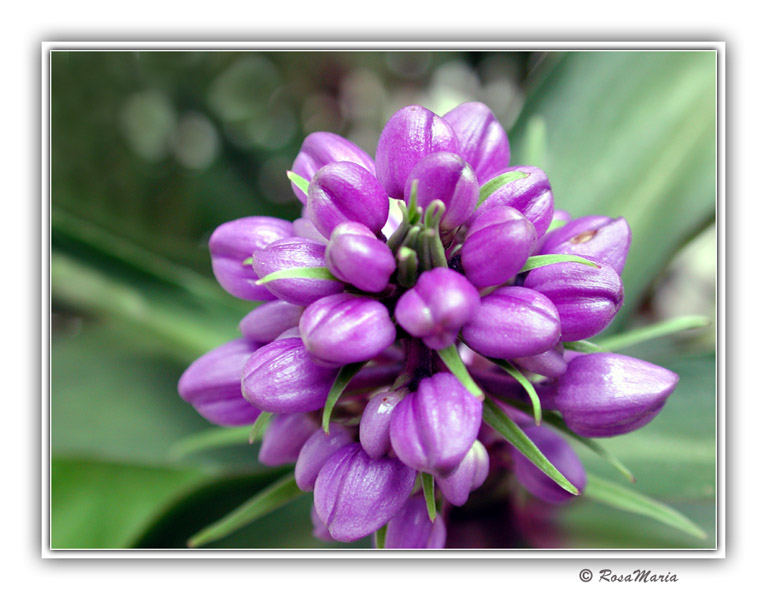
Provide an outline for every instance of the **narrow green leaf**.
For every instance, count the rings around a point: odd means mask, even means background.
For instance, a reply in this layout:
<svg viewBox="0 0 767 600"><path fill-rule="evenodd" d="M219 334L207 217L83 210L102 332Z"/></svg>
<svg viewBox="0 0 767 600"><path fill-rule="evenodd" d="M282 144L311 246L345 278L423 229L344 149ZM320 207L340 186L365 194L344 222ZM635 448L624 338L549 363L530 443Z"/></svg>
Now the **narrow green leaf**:
<svg viewBox="0 0 767 600"><path fill-rule="evenodd" d="M251 427L242 427L228 428L219 427L211 429L207 429L201 432L193 434L180 440L170 448L169 453L171 459L176 460L183 458L191 454L205 450L246 444L248 439L248 432Z"/></svg>
<svg viewBox="0 0 767 600"><path fill-rule="evenodd" d="M483 419L485 423L494 429L531 461L537 467L565 490L575 495L581 495L576 487L563 476L524 433L493 401L488 399L484 402L483 411Z"/></svg>
<svg viewBox="0 0 767 600"><path fill-rule="evenodd" d="M421 472L420 474L422 482L422 486L427 507L428 514L431 521L434 522L437 513L435 497L434 477L429 473Z"/></svg>
<svg viewBox="0 0 767 600"><path fill-rule="evenodd" d="M261 439L265 430L272 418L272 414L267 412L262 412L257 418L250 431L248 441L251 445L256 441Z"/></svg>
<svg viewBox="0 0 767 600"><path fill-rule="evenodd" d="M536 268L558 263L571 262L582 264L596 268L599 266L594 262L576 255L558 254L550 254L548 255L538 255L529 257L519 272L520 273L526 272Z"/></svg>
<svg viewBox="0 0 767 600"><path fill-rule="evenodd" d="M473 380L461 358L455 345L439 350L438 354L444 363L452 373L464 386L469 392L481 400L484 399L484 394L477 384Z"/></svg>
<svg viewBox="0 0 767 600"><path fill-rule="evenodd" d="M375 539L376 549L385 549L385 541L387 528L388 524L386 524L375 532Z"/></svg>
<svg viewBox="0 0 767 600"><path fill-rule="evenodd" d="M528 177L529 173L524 173L520 171L513 171L511 172L504 173L488 181L481 187L477 206L478 207L493 193L508 183L515 180Z"/></svg>
<svg viewBox="0 0 767 600"><path fill-rule="evenodd" d="M194 548L222 538L284 505L303 493L297 486L292 472L263 490L248 501L218 521L199 532L188 541L188 546Z"/></svg>
<svg viewBox="0 0 767 600"><path fill-rule="evenodd" d="M323 429L327 434L329 431L329 427L332 411L341 395L351 380L363 367L367 361L362 362L349 364L342 367L338 373L334 382L328 394L324 408L322 418L322 425Z"/></svg>
<svg viewBox="0 0 767 600"><path fill-rule="evenodd" d="M330 280L334 280L338 281L330 272L328 268L324 267L297 267L276 271L256 281L256 285L262 285L269 282L282 279L298 278L307 279Z"/></svg>
<svg viewBox="0 0 767 600"><path fill-rule="evenodd" d="M306 194L308 193L309 181L308 181L299 175L291 171L287 171L287 176L289 180L297 186L300 190Z"/></svg>
<svg viewBox="0 0 767 600"><path fill-rule="evenodd" d="M589 474L584 496L612 507L629 512L646 516L696 537L703 539L707 537L704 531L685 516L674 509L664 504L626 487L594 476Z"/></svg>
<svg viewBox="0 0 767 600"><path fill-rule="evenodd" d="M521 372L508 362L500 359L489 359L520 383L528 395L532 404L534 417L536 425L541 425L542 411L539 396L531 383Z"/></svg>
<svg viewBox="0 0 767 600"><path fill-rule="evenodd" d="M656 338L671 335L685 331L710 326L711 322L707 316L691 315L673 318L654 324L632 330L624 333L618 334L599 340L599 345L607 351L614 351Z"/></svg>
<svg viewBox="0 0 767 600"><path fill-rule="evenodd" d="M252 256L243 260L242 263L243 266L248 266L253 264L253 258Z"/></svg>
<svg viewBox="0 0 767 600"><path fill-rule="evenodd" d="M608 352L607 349L594 343L582 340L583 341L567 342L563 343L564 348L578 352L585 353L593 353Z"/></svg>

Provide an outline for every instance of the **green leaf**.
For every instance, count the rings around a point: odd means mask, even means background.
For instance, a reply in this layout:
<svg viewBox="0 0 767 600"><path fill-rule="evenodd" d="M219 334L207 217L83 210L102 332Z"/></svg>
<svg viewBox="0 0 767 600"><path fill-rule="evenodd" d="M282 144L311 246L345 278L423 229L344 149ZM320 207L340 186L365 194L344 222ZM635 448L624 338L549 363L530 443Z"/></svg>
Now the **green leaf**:
<svg viewBox="0 0 767 600"><path fill-rule="evenodd" d="M309 181L308 181L299 175L291 171L287 171L286 173L289 180L297 186L304 194L308 194Z"/></svg>
<svg viewBox="0 0 767 600"><path fill-rule="evenodd" d="M517 381L523 388L527 394L531 402L533 410L533 414L536 425L540 425L542 416L541 405L539 397L535 389L531 383L521 372L508 362L500 359L489 359Z"/></svg>
<svg viewBox="0 0 767 600"><path fill-rule="evenodd" d="M563 476L516 424L491 400L487 399L484 403L483 410L483 420L500 434L532 462L537 467L565 490L575 495L581 495L576 487Z"/></svg>
<svg viewBox="0 0 767 600"><path fill-rule="evenodd" d="M708 317L692 315L669 319L662 322L631 330L627 332L610 336L599 340L599 345L606 351L614 351L653 339L699 328L710 326L711 322Z"/></svg>
<svg viewBox="0 0 767 600"><path fill-rule="evenodd" d="M427 510L430 520L434 522L437 512L435 497L434 477L428 473L422 472L420 473L423 491L427 507Z"/></svg>
<svg viewBox="0 0 767 600"><path fill-rule="evenodd" d="M222 538L291 501L303 493L296 485L292 472L262 491L237 509L198 533L189 540L188 546L194 548Z"/></svg>
<svg viewBox="0 0 767 600"><path fill-rule="evenodd" d="M589 474L584 496L601 503L629 512L646 516L699 538L705 538L706 534L702 529L679 512L664 504L648 497L636 491L606 480L597 477Z"/></svg>
<svg viewBox="0 0 767 600"><path fill-rule="evenodd" d="M571 342L564 342L562 346L566 349L582 353L592 353L609 352L606 348L591 342L583 340L579 341Z"/></svg>
<svg viewBox="0 0 767 600"><path fill-rule="evenodd" d="M529 257L518 273L526 272L536 268L559 263L569 262L582 264L593 267L598 268L597 264L589 260L576 255L558 254L550 254L546 255L538 255Z"/></svg>
<svg viewBox="0 0 767 600"><path fill-rule="evenodd" d="M257 418L249 432L248 441L251 445L256 441L261 439L265 430L272 418L272 414L267 412L262 412Z"/></svg>
<svg viewBox="0 0 767 600"><path fill-rule="evenodd" d="M322 426L324 431L328 434L332 411L343 392L351 380L365 365L366 361L349 364L342 367L339 371L327 397L322 416Z"/></svg>
<svg viewBox="0 0 767 600"><path fill-rule="evenodd" d="M478 207L493 193L505 185L513 181L524 178L527 178L530 174L519 171L511 171L497 176L486 182L480 189L479 198L476 206Z"/></svg>
<svg viewBox="0 0 767 600"><path fill-rule="evenodd" d="M327 267L296 267L273 272L256 281L256 285L262 285L276 280L297 278L304 279L331 280L338 281L331 273Z"/></svg>
<svg viewBox="0 0 767 600"><path fill-rule="evenodd" d="M172 460L178 460L200 451L216 448L246 444L248 441L248 433L252 427L239 427L229 428L217 427L212 429L202 431L191 435L179 441L172 446L170 450L170 456Z"/></svg>
<svg viewBox="0 0 767 600"><path fill-rule="evenodd" d="M452 345L448 347L440 350L437 353L444 363L452 373L470 393L481 400L485 397L481 389L472 378L461 358L455 345Z"/></svg>
<svg viewBox="0 0 767 600"><path fill-rule="evenodd" d="M376 549L385 549L385 541L387 528L388 524L386 524L375 532L375 539Z"/></svg>

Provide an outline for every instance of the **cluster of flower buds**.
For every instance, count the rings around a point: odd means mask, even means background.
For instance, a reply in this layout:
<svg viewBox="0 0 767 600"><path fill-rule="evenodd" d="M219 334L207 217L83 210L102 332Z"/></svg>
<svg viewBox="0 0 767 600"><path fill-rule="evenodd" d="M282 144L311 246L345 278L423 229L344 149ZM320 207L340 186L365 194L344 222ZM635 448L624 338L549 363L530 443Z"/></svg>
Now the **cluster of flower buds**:
<svg viewBox="0 0 767 600"><path fill-rule="evenodd" d="M421 106L406 106L393 115L381 133L374 159L353 143L332 133L318 132L307 136L288 176L303 207L302 217L293 222L267 217L247 217L221 225L210 238L213 272L224 289L238 298L263 302L240 322L242 337L206 354L189 367L179 382L179 394L211 422L224 426L250 425L267 412L270 419L258 455L265 465L295 464L296 485L314 496L313 521L317 537L348 542L373 534L386 548L440 548L450 543L450 513L476 495L519 484L542 502L568 502L588 484L583 466L564 438L528 415L544 409L559 412L569 430L584 437L625 435L655 418L678 381L676 375L658 366L626 356L604 352L575 352L571 344L596 335L608 326L624 302L621 275L632 237L626 220L594 215L575 219L556 209L547 175L534 166L512 165L506 132L487 106L472 101L439 116ZM530 443L514 447L487 419L488 402ZM549 476L526 448L532 447L570 483L569 490Z"/></svg>

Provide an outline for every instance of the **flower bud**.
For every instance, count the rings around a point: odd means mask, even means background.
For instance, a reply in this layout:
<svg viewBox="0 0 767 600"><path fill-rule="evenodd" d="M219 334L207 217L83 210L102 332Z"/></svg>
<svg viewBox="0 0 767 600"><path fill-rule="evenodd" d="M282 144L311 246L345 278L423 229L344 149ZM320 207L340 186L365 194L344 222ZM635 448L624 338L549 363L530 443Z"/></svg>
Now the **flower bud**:
<svg viewBox="0 0 767 600"><path fill-rule="evenodd" d="M291 237L273 243L262 250L256 251L253 256L253 268L260 279L279 270L303 267L325 267L325 246L303 238ZM267 283L263 286L280 299L295 304L306 306L322 297L341 292L344 287L343 283L335 280L302 278L277 279Z"/></svg>
<svg viewBox="0 0 767 600"><path fill-rule="evenodd" d="M229 293L239 298L256 301L269 300L274 297L266 288L256 285L257 276L251 265L242 262L251 257L254 252L264 248L273 242L293 235L293 227L290 222L272 217L246 217L222 224L212 234L209 241L213 272L220 285Z"/></svg>
<svg viewBox="0 0 767 600"><path fill-rule="evenodd" d="M607 216L594 216L584 217L571 221L562 227L550 232L539 250L538 254L572 254L588 258L611 267L619 274L622 272L631 242L631 231L625 218L612 219Z"/></svg>
<svg viewBox="0 0 767 600"><path fill-rule="evenodd" d="M393 518L405 503L414 485L416 473L397 459L389 458L374 459L368 456L360 444L354 443L342 447L329 457L316 479L314 490L314 505L320 520L326 525L333 539L346 542L357 540L371 534Z"/></svg>
<svg viewBox="0 0 767 600"><path fill-rule="evenodd" d="M592 337L607 327L623 304L623 288L621 278L611 267L604 265L594 267L577 263L557 263L534 269L527 276L524 286L545 295L555 306L559 314L563 342L575 341Z"/></svg>
<svg viewBox="0 0 767 600"><path fill-rule="evenodd" d="M301 340L297 338L286 338L272 342L253 353L242 370L242 393L251 404L263 411L281 414L312 411L322 408L337 374L337 370L317 365L310 357Z"/></svg>
<svg viewBox="0 0 767 600"><path fill-rule="evenodd" d="M438 514L433 523L429 517L426 502L422 493L409 498L401 509L388 523L385 538L384 547L392 549L433 549L444 548L446 540L446 528L442 516Z"/></svg>
<svg viewBox="0 0 767 600"><path fill-rule="evenodd" d="M317 430L308 438L298 454L295 470L295 478L297 486L304 491L312 491L319 472L329 457L340 448L353 442L351 434L346 428L332 421L329 425L329 432L325 433L322 429Z"/></svg>
<svg viewBox="0 0 767 600"><path fill-rule="evenodd" d="M403 294L398 301L395 310L395 319L408 333L423 340L428 347L439 350L453 344L462 326L469 321L480 305L479 293L467 279L455 271L440 267L421 274L414 287Z"/></svg>
<svg viewBox="0 0 767 600"><path fill-rule="evenodd" d="M459 154L471 165L481 183L488 180L495 174L508 166L510 158L510 148L506 132L489 107L479 102L467 102L456 107L444 115L443 119L451 125L456 133L460 148Z"/></svg>
<svg viewBox="0 0 767 600"><path fill-rule="evenodd" d="M403 108L396 112L385 125L379 138L375 158L375 170L377 177L390 197L397 199L404 199L404 186L410 172L421 159L430 154L442 151L457 153L459 149L458 138L449 124L431 111L421 106L412 105Z"/></svg>
<svg viewBox="0 0 767 600"><path fill-rule="evenodd" d="M563 374L567 368L567 363L563 355L563 348L559 346L550 349L543 353L526 357L521 357L514 359L514 363L522 369L530 372L548 377L556 378Z"/></svg>
<svg viewBox="0 0 767 600"><path fill-rule="evenodd" d="M516 209L503 206L498 206L484 211L475 218L469 228L461 253L461 263L466 276L476 287L481 288L502 284L514 277L523 266L533 250L537 239L537 235L533 224Z"/></svg>
<svg viewBox="0 0 767 600"><path fill-rule="evenodd" d="M245 338L253 342L263 344L271 342L288 329L297 326L304 307L279 300L264 303L246 315L239 323L239 329Z"/></svg>
<svg viewBox="0 0 767 600"><path fill-rule="evenodd" d="M379 292L385 289L396 267L396 262L389 247L375 236L369 229L360 223L348 222L339 224L334 230L324 253L327 265L333 275L363 291L372 292Z"/></svg>
<svg viewBox="0 0 767 600"><path fill-rule="evenodd" d="M547 427L533 426L522 427L524 432L561 474L581 492L586 488L586 473L582 464L576 453L564 439ZM526 490L542 501L555 504L560 504L572 500L575 496L562 488L515 448L513 448L514 464L514 471L517 478Z"/></svg>
<svg viewBox="0 0 767 600"><path fill-rule="evenodd" d="M371 158L367 153L352 142L338 135L327 132L315 132L308 135L305 139L294 162L291 170L308 181L310 181L318 170L328 164L341 161L356 163L372 173L375 173L375 166ZM296 195L302 203L306 204L306 194L298 188L295 184L291 184Z"/></svg>
<svg viewBox="0 0 767 600"><path fill-rule="evenodd" d="M253 407L244 399L240 385L242 369L248 358L258 349L258 345L243 339L238 339L229 342L205 354L196 360L185 370L178 383L178 393L183 399L191 404L205 418L216 425L227 426L240 426L254 423L261 411Z"/></svg>
<svg viewBox="0 0 767 600"><path fill-rule="evenodd" d="M475 490L483 484L489 473L489 455L483 444L477 440L453 473L446 477L437 477L436 481L445 498L453 505L458 506L465 504L471 491Z"/></svg>
<svg viewBox="0 0 767 600"><path fill-rule="evenodd" d="M517 209L534 225L538 237L542 237L546 232L552 220L554 211L554 203L550 185L548 179L543 171L535 167L529 166L514 166L495 174L495 176L508 172L517 172L528 173L527 177L510 181L488 196L476 211L477 216L486 210L499 206L505 206Z"/></svg>
<svg viewBox="0 0 767 600"><path fill-rule="evenodd" d="M316 421L305 413L298 413L294 414L278 414L272 418L264 434L259 453L258 458L261 463L268 466L276 466L291 463L296 461L302 448L305 443L319 427Z"/></svg>
<svg viewBox="0 0 767 600"><path fill-rule="evenodd" d="M479 197L479 185L477 177L469 164L458 155L448 152L437 152L426 156L416 164L407 178L404 188L405 199L409 199L415 181L417 205L425 211L429 204L434 200L441 200L447 208L440 221L440 230L451 231L463 224L473 213Z"/></svg>
<svg viewBox="0 0 767 600"><path fill-rule="evenodd" d="M390 318L386 307L377 300L344 294L336 294L318 300L308 307L300 319L299 327L302 339L307 350L312 356L323 364L338 366L358 362L366 361L374 357L394 342L396 335L396 329Z"/></svg>
<svg viewBox="0 0 767 600"><path fill-rule="evenodd" d="M407 393L405 389L392 392L384 392L374 395L367 403L361 418L359 433L360 443L371 458L379 458L383 456L391 449L390 434L390 426L393 410Z"/></svg>
<svg viewBox="0 0 767 600"><path fill-rule="evenodd" d="M439 373L420 382L416 392L410 394L394 408L390 428L390 435L392 446L398 457L406 464L415 469L442 476L448 475L458 467L477 437L482 420L482 402L466 390L454 375L447 373Z"/></svg>
<svg viewBox="0 0 767 600"><path fill-rule="evenodd" d="M577 434L589 437L607 437L624 434L646 425L658 414L675 388L679 378L676 374L662 367L629 356L607 353L582 354L569 362L567 372L560 378L555 398L556 407L560 410L568 427Z"/></svg>
<svg viewBox="0 0 767 600"><path fill-rule="evenodd" d="M310 516L313 528L313 532L312 533L314 537L320 540L328 542L335 542L328 529L318 516L314 505L312 505Z"/></svg>
<svg viewBox="0 0 767 600"><path fill-rule="evenodd" d="M557 310L552 302L541 293L519 286L500 288L482 298L480 307L462 330L463 338L472 349L486 357L508 359L530 356L540 354L550 349L560 340L560 323Z"/></svg>
<svg viewBox="0 0 767 600"><path fill-rule="evenodd" d="M309 185L307 204L308 214L319 233L328 238L338 224L349 221L361 223L374 232L379 232L387 221L389 210L389 202L387 194L373 174L357 164L348 162L337 162L322 167L313 177Z"/></svg>

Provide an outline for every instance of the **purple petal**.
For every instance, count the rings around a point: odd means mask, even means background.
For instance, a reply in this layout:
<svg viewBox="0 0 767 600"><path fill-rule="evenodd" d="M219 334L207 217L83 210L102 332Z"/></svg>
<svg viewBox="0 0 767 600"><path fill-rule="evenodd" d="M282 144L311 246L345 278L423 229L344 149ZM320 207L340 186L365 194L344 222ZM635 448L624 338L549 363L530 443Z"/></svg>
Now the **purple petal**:
<svg viewBox="0 0 767 600"><path fill-rule="evenodd" d="M321 429L314 432L308 439L301 449L297 459L295 470L295 480L300 490L307 491L312 491L317 477L328 458L340 448L352 443L352 435L346 428L336 423L330 423L328 434Z"/></svg>
<svg viewBox="0 0 767 600"><path fill-rule="evenodd" d="M393 410L406 394L406 390L398 390L394 392L383 392L372 396L366 405L361 418L359 431L360 443L371 458L379 458L383 456L391 449L390 434L390 426Z"/></svg>
<svg viewBox="0 0 767 600"><path fill-rule="evenodd" d="M297 413L286 415L275 415L264 434L259 453L258 458L261 463L268 466L276 466L291 463L296 461L304 444L320 425L305 413Z"/></svg>
<svg viewBox="0 0 767 600"><path fill-rule="evenodd" d="M470 492L480 487L484 482L489 472L489 456L487 451L480 441L475 441L470 450L453 473L443 478L437 477L436 482L447 500L453 505L458 506L465 504L468 499Z"/></svg>
<svg viewBox="0 0 767 600"><path fill-rule="evenodd" d="M244 337L248 340L262 344L268 343L272 341L285 331L293 327L297 326L304 307L293 304L280 300L275 300L263 304L250 312L240 321L239 328Z"/></svg>
<svg viewBox="0 0 767 600"><path fill-rule="evenodd" d="M384 547L394 549L429 549L444 548L446 537L446 530L444 521L439 513L433 523L429 518L427 507L423 495L419 494L408 499L406 503L387 525Z"/></svg>
<svg viewBox="0 0 767 600"><path fill-rule="evenodd" d="M327 265L333 275L363 291L372 292L379 292L385 289L396 268L396 262L389 247L375 236L370 230L360 223L348 222L338 225L333 231L325 255Z"/></svg>

